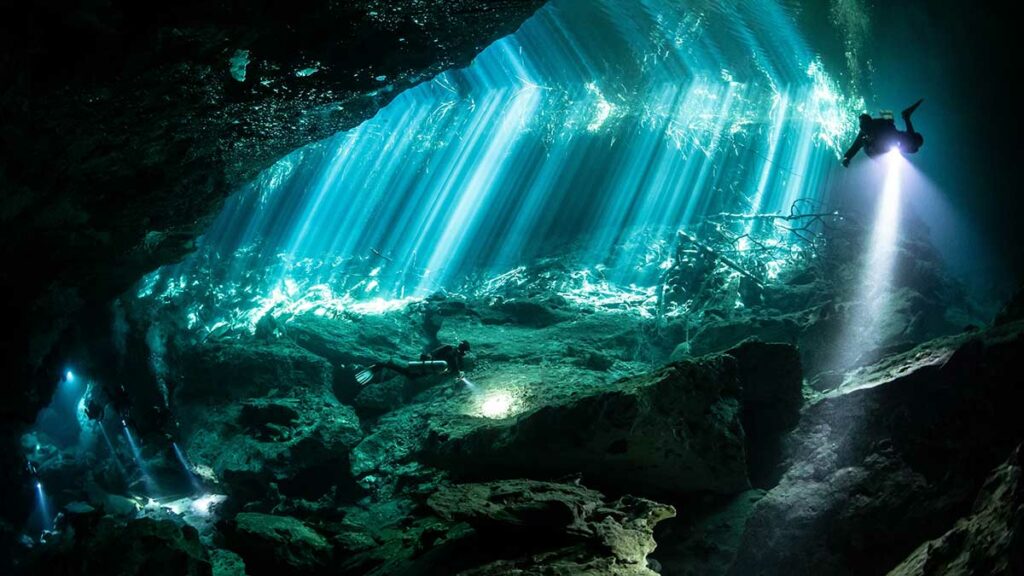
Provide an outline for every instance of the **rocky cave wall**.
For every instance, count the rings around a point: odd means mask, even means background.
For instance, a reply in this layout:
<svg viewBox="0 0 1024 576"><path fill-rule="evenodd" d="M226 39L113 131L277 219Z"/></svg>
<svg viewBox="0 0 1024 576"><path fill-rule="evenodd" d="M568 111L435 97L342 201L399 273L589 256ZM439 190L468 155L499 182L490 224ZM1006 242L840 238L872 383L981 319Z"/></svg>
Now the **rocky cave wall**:
<svg viewBox="0 0 1024 576"><path fill-rule="evenodd" d="M7 324L1 354L5 383L0 394L3 493L23 480L12 438L50 398L64 361L91 335L90 326L108 323L107 303L143 274L187 254L227 195L286 153L363 122L403 90L452 67L463 66L492 41L511 33L542 4L542 0L448 0L320 2L172 2L142 3L114 0L102 3L56 2L24 4L19 15L0 21L0 245L5 265L0 273L0 305ZM4 497L0 515L18 517L22 508L17 499Z"/></svg>
<svg viewBox="0 0 1024 576"><path fill-rule="evenodd" d="M1019 302L1007 307L998 324L887 353L843 377L836 387L818 392L806 384L798 350L792 344L749 341L723 352L669 361L637 360L637 349L668 356L681 331L645 332L643 319L625 311L596 311L521 284L502 298L441 297L383 314L324 317L308 311L266 332L194 340L183 332L168 343L168 379L181 427L176 438L204 479L203 491L227 495L205 526L160 504L138 508L148 489L137 473L125 485L113 459L77 459L71 449L39 455L41 479L55 493L84 501L66 508L61 534L36 550L30 566L48 573L61 566L75 573L314 574L544 574L644 575L662 574L886 574L943 574L948 564L967 574L1013 574L1019 563L1019 446L1024 432L1016 410L1023 398L1016 365L1024 346ZM411 357L431 342L463 339L474 343L467 367L473 387L438 378L410 382L394 376L359 387L353 371L379 357ZM160 424L146 417L142 401L134 428L153 479L163 482L181 474ZM144 304L127 312L129 322L152 321ZM487 414L483 408L491 398L505 398L504 412ZM109 554L119 541L124 554ZM113 413L106 424L121 428Z"/></svg>

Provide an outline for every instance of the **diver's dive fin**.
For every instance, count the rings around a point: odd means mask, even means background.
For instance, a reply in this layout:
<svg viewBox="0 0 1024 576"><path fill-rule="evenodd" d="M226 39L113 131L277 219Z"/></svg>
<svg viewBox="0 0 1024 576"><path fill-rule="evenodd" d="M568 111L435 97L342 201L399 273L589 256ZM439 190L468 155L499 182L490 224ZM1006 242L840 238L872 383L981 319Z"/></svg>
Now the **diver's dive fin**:
<svg viewBox="0 0 1024 576"><path fill-rule="evenodd" d="M373 378L374 374L373 367L369 367L362 370L355 374L355 378L357 382L360 386L364 386L370 382Z"/></svg>
<svg viewBox="0 0 1024 576"><path fill-rule="evenodd" d="M906 118L910 117L915 110L920 106L924 99L922 98L909 107L902 111L902 118Z"/></svg>

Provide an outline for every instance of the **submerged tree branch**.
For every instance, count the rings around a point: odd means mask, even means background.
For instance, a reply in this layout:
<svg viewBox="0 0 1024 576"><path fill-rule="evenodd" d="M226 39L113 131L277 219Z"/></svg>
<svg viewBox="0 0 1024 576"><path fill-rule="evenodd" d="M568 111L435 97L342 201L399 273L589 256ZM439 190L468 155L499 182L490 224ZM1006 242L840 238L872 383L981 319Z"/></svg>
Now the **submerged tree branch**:
<svg viewBox="0 0 1024 576"><path fill-rule="evenodd" d="M792 213L788 214L780 213L721 213L711 216L710 219L752 220L776 220L793 221L803 219L819 219L831 217L842 217L837 210L833 212L813 213L806 214Z"/></svg>
<svg viewBox="0 0 1024 576"><path fill-rule="evenodd" d="M741 266L720 252L703 243L684 231L680 230L678 232L679 236L686 240L705 253L709 254L728 267L734 270L755 283L760 288L764 288L762 281Z"/></svg>

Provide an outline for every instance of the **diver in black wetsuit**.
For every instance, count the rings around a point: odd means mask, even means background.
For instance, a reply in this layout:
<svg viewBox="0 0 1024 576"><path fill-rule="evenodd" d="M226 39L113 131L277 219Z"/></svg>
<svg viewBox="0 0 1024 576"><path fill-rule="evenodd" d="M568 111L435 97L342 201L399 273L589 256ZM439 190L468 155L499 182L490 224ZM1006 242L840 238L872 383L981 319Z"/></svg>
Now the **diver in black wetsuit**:
<svg viewBox="0 0 1024 576"><path fill-rule="evenodd" d="M432 375L453 374L458 380L463 378L463 359L470 348L469 342L461 341L457 346L449 345L441 346L428 353L421 354L419 361L407 362L398 362L391 360L374 364L358 372L355 377L359 385L366 385L385 370L390 370L411 379Z"/></svg>
<svg viewBox="0 0 1024 576"><path fill-rule="evenodd" d="M874 118L867 114L861 114L860 119L860 130L855 141L843 156L842 163L844 167L848 166L851 159L863 148L866 154L872 158L890 151L895 147L905 154L916 153L923 144L924 140L922 135L914 130L910 116L923 101L922 99L901 112L906 128L905 132L898 130L891 116L887 117Z"/></svg>

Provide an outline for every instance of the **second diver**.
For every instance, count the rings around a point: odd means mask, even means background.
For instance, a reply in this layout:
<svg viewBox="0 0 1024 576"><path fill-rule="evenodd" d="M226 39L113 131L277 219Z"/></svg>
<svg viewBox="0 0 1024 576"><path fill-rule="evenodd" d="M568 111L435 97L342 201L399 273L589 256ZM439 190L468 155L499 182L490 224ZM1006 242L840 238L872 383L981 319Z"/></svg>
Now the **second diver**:
<svg viewBox="0 0 1024 576"><path fill-rule="evenodd" d="M443 345L428 353L421 354L419 361L404 362L391 360L376 363L359 371L355 376L356 380L361 387L368 384L387 370L397 373L411 379L434 375L452 375L460 380L464 378L463 365L463 359L470 349L470 344L466 341L462 341L456 345Z"/></svg>

